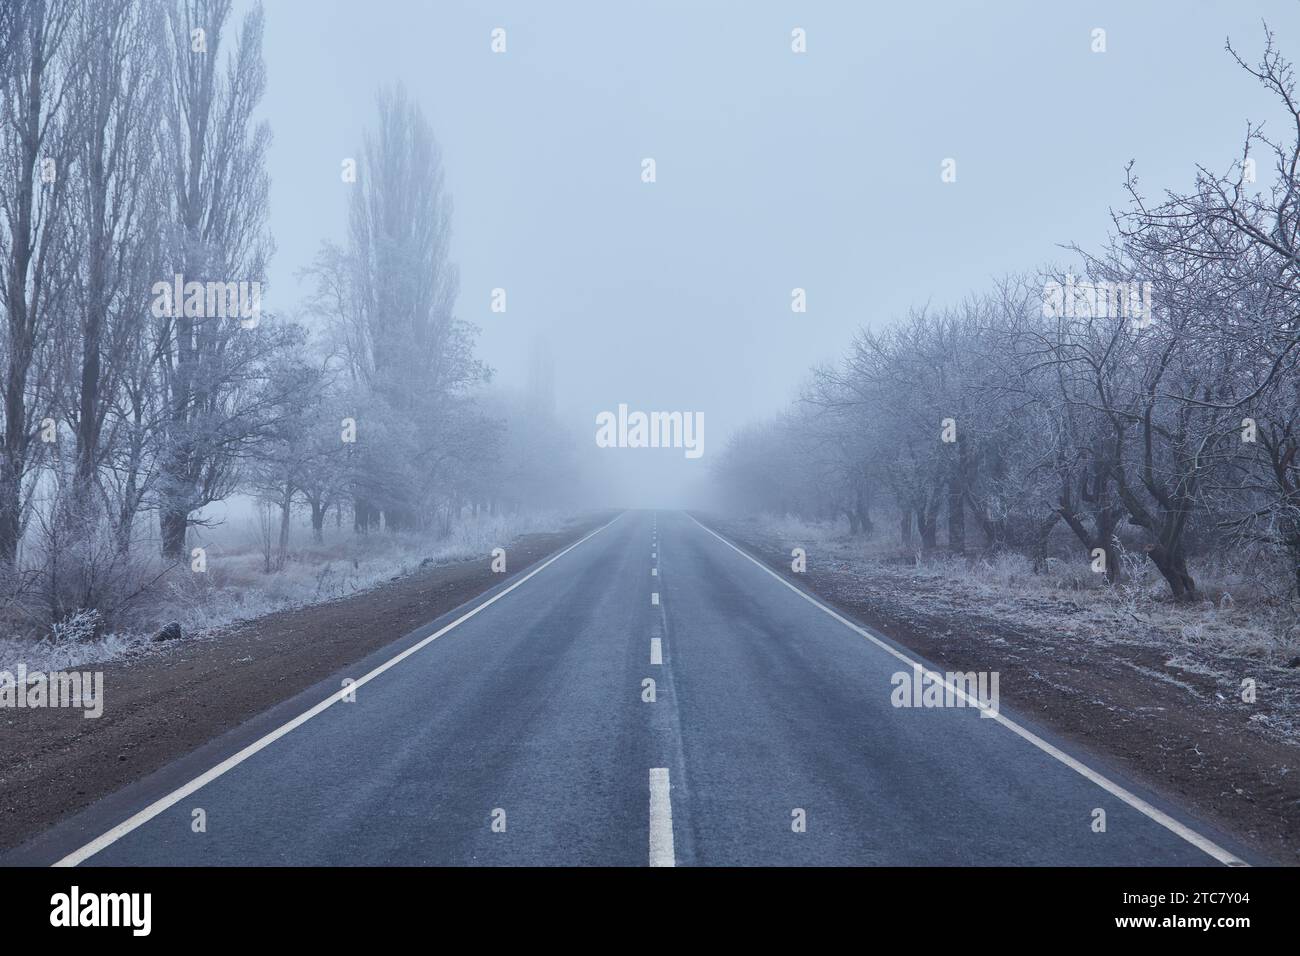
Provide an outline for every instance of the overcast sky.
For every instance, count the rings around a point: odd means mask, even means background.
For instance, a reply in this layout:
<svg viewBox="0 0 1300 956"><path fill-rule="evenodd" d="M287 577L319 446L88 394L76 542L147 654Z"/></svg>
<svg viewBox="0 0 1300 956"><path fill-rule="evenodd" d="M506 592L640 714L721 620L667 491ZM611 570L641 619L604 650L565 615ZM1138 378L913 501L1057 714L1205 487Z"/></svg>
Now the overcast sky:
<svg viewBox="0 0 1300 956"><path fill-rule="evenodd" d="M505 384L524 384L530 347L539 336L553 343L558 408L593 456L596 413L626 403L635 409L704 412L705 456L695 461L674 450L602 452L612 470L605 497L626 504L675 505L737 426L776 411L794 395L809 365L837 357L857 327L884 323L914 304L952 302L1001 274L1067 260L1060 243L1100 243L1122 194L1124 164L1134 158L1148 187L1188 185L1198 162L1223 168L1238 152L1247 119L1281 122L1270 98L1222 49L1228 36L1253 61L1262 47L1262 18L1272 25L1283 51L1300 59L1300 6L1295 2L934 3L782 2L485 2L481 0L266 0L267 117L273 127L271 227L279 248L269 275L268 305L291 308L306 292L293 277L325 238L343 239L348 188L339 178L341 160L357 155L378 84L401 80L422 105L442 144L455 210L454 257L461 269L460 317L481 326L480 352ZM489 311L492 288L507 289L508 312ZM792 288L807 288L808 312L791 313ZM507 53L491 52L491 30L506 29ZM807 53L791 52L791 30L806 29ZM657 183L640 181L645 157L656 160ZM956 159L957 182L941 182L941 162ZM1092 53L1092 30L1106 29L1106 53Z"/></svg>

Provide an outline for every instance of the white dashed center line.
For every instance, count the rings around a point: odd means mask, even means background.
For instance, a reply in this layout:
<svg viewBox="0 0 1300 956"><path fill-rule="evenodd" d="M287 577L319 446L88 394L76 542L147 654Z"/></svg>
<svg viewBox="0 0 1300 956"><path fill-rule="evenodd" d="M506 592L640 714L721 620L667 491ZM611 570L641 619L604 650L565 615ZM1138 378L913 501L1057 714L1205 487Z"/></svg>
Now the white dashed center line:
<svg viewBox="0 0 1300 956"><path fill-rule="evenodd" d="M669 769L665 768L652 768L649 772L649 866L654 867L674 867L675 863L671 810Z"/></svg>

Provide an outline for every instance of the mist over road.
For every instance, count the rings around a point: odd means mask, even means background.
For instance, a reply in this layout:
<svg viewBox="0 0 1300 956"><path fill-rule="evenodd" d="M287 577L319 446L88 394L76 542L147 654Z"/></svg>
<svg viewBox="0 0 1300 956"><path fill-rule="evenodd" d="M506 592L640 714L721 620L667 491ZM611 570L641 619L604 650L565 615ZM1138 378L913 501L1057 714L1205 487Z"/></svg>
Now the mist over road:
<svg viewBox="0 0 1300 956"><path fill-rule="evenodd" d="M94 865L375 864L448 865L1022 865L1211 865L1236 858L1166 807L1159 809L1034 736L1011 714L984 718L976 707L897 707L891 700L906 658L883 639L865 635L683 512L626 512L593 534L428 627L419 641L379 652L378 665L406 655L378 674L356 667L329 683L355 679L355 702L307 700L313 716L268 735L256 751L213 763L203 777L166 769L144 783L132 807L105 800L41 845L51 858ZM1105 832L1095 832L1096 810L1105 811ZM203 810L204 832L194 832L195 810Z"/></svg>

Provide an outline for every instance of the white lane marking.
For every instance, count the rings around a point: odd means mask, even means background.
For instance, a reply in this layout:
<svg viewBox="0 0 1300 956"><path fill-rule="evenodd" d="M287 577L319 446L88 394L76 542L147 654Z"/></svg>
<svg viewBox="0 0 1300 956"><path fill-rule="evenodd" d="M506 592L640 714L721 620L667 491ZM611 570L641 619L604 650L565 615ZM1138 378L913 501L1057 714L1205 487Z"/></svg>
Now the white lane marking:
<svg viewBox="0 0 1300 956"><path fill-rule="evenodd" d="M651 638L650 661L651 665L662 665L662 644L660 638Z"/></svg>
<svg viewBox="0 0 1300 956"><path fill-rule="evenodd" d="M659 592L653 592L651 597L652 599L652 605L658 606L660 602L659 597Z"/></svg>
<svg viewBox="0 0 1300 956"><path fill-rule="evenodd" d="M675 862L671 810L669 769L665 768L651 768L649 772L649 866L654 867L675 867Z"/></svg>
<svg viewBox="0 0 1300 956"><path fill-rule="evenodd" d="M653 551L652 552L652 559L657 559L657 552Z"/></svg>
<svg viewBox="0 0 1300 956"><path fill-rule="evenodd" d="M580 539L535 568L517 581L438 630L372 670L293 719L278 727L202 774L141 810L123 822L53 864L57 867L78 865L254 755L375 678L507 595L565 555L610 526L621 517L622 512L614 519Z"/></svg>
<svg viewBox="0 0 1300 956"><path fill-rule="evenodd" d="M651 571L652 576L657 576L657 568L652 568Z"/></svg>
<svg viewBox="0 0 1300 956"><path fill-rule="evenodd" d="M989 713L982 714L989 717L1120 800L1225 865L1244 866L1248 864L1196 831L1185 825L1000 713ZM690 516L699 527L751 562L810 603L910 667L922 667L922 665L789 582L770 568ZM962 698L969 705L984 710L980 702L945 680L942 674L926 670L927 676Z"/></svg>

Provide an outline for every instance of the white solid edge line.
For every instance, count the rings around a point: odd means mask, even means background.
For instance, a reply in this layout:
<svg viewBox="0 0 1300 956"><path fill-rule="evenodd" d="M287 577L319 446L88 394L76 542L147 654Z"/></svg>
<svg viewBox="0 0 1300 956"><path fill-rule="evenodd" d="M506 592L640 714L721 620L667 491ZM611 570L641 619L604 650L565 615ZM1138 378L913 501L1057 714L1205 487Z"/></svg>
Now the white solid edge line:
<svg viewBox="0 0 1300 956"><path fill-rule="evenodd" d="M662 648L661 639L656 637L651 639L650 661L651 665L662 665Z"/></svg>
<svg viewBox="0 0 1300 956"><path fill-rule="evenodd" d="M989 717L1128 805L1225 865L1244 866L1248 864L1206 837L1153 806L1149 803L1000 713L985 708L979 702L948 682L941 673L926 670L926 676L962 698L967 704L983 711L980 717ZM804 599L899 660L915 668L922 665L797 587L770 568L700 522L691 515L691 519L702 529L757 566Z"/></svg>
<svg viewBox="0 0 1300 956"><path fill-rule="evenodd" d="M651 768L649 774L649 867L675 867L675 858L672 826L669 769L665 768Z"/></svg>
<svg viewBox="0 0 1300 956"><path fill-rule="evenodd" d="M75 866L111 845L118 840L292 731L371 680L407 658L511 592L553 563L621 518L621 514L554 555L520 579L432 634L424 638L298 716L270 732L187 783L149 805L115 827L54 863L55 867Z"/></svg>

